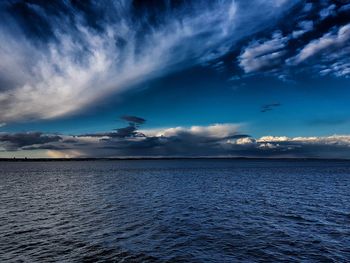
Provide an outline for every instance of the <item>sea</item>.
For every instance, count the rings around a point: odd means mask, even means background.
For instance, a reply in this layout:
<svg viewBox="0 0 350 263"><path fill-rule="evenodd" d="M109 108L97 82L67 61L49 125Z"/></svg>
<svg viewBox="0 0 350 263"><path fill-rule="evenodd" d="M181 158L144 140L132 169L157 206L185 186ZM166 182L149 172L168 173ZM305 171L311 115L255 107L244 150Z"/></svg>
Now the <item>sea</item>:
<svg viewBox="0 0 350 263"><path fill-rule="evenodd" d="M350 262L350 161L319 160L199 159L169 160L118 160L29 162L0 162L0 262L191 262Z"/></svg>

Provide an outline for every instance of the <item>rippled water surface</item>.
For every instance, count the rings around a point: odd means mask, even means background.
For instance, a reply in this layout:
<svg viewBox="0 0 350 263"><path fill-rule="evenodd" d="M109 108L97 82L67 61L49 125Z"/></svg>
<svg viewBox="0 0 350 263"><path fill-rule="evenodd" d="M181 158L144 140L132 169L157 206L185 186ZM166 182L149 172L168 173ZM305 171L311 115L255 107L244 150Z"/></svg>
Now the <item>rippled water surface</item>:
<svg viewBox="0 0 350 263"><path fill-rule="evenodd" d="M350 262L350 162L318 161L194 160L144 161L37 162L0 162L0 262L239 262L270 261L299 262Z"/></svg>

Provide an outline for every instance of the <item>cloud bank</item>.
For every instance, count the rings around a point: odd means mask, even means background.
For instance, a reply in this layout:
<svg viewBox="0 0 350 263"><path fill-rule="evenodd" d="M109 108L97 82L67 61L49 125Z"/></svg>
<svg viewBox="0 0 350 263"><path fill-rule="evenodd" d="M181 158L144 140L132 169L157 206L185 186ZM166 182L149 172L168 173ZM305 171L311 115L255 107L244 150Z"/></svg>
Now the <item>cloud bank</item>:
<svg viewBox="0 0 350 263"><path fill-rule="evenodd" d="M43 157L61 158L70 157L265 157L269 158L276 157L319 158L350 158L350 135L337 135L321 137L288 137L264 136L257 139L240 131L245 127L241 124L215 124L206 126L179 127L159 129L143 130L139 127L141 118L134 116L130 116L126 119L129 122L127 126L112 132L76 135L76 136L57 134L47 134L39 132L17 133L0 133L0 151L16 156L16 152L27 152L28 156L37 151L43 151Z"/></svg>

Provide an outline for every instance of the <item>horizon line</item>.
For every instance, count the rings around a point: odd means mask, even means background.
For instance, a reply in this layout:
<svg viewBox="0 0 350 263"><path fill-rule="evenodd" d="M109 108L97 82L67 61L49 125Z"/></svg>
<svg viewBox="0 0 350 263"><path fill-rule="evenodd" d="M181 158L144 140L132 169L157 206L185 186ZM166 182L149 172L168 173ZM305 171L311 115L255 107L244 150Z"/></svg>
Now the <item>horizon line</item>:
<svg viewBox="0 0 350 263"><path fill-rule="evenodd" d="M9 158L0 158L0 162L21 162L52 161L103 161L101 160L110 161L121 161L144 160L306 160L310 160L318 161L316 160L331 161L350 161L350 158L333 158L311 157L202 157L192 157L181 156L177 157L85 157L63 158L52 158L48 157L42 158L15 157Z"/></svg>

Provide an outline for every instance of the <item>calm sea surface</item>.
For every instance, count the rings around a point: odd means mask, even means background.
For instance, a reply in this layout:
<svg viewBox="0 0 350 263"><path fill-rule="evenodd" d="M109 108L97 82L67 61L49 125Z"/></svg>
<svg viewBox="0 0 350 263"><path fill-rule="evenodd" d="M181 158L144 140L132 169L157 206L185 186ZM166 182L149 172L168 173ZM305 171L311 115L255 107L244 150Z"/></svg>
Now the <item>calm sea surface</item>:
<svg viewBox="0 0 350 263"><path fill-rule="evenodd" d="M0 262L257 262L350 262L350 162L326 161L194 160L146 161L34 162L0 162Z"/></svg>

